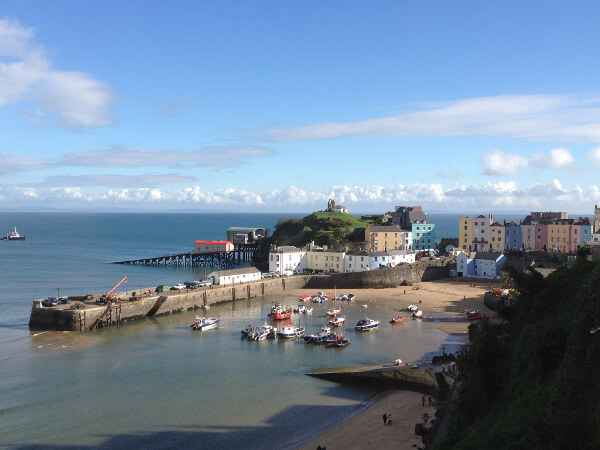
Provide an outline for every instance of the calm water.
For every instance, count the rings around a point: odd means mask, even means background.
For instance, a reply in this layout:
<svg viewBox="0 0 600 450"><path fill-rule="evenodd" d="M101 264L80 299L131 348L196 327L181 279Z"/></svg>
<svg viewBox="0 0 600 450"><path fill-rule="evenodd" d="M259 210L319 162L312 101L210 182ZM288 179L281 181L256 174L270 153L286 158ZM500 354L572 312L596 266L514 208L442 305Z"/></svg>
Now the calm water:
<svg viewBox="0 0 600 450"><path fill-rule="evenodd" d="M15 224L28 239L23 242L0 242L1 269L0 281L0 446L99 446L107 448L126 446L157 448L180 446L243 448L279 448L291 446L350 415L375 393L371 390L346 387L308 377L303 374L318 367L387 362L399 357L405 360L417 360L423 353L438 351L446 337L427 322L410 321L398 327L386 323L394 312L373 306L368 309L369 316L383 321L379 332L356 335L351 328L367 312L359 305L344 305L352 345L343 349L332 349L295 342L249 342L240 339L240 330L250 322L263 323L273 298L255 299L213 307L209 314L221 318L221 328L197 334L185 326L193 320L193 311L84 334L55 332L31 333L27 326L32 299L56 294L59 287L61 295L104 292L124 275L128 275L128 289L201 278L203 273L189 269L132 267L108 264L114 260L189 251L195 239L223 239L228 226L264 226L272 228L281 214L179 214L0 214L0 232L10 231ZM310 332L324 324L327 305L316 305L313 314L300 316ZM296 298L287 297L284 303L296 305ZM457 225L448 228L450 237Z"/></svg>

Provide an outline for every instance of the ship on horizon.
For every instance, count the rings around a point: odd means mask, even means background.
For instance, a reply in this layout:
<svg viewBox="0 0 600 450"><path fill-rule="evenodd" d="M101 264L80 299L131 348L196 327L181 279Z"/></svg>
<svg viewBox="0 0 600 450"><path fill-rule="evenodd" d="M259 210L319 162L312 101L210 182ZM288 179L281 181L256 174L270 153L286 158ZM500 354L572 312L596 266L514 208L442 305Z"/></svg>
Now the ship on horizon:
<svg viewBox="0 0 600 450"><path fill-rule="evenodd" d="M16 227L15 227L13 232L6 234L6 236L0 237L0 240L25 240L25 235L21 235L17 230Z"/></svg>

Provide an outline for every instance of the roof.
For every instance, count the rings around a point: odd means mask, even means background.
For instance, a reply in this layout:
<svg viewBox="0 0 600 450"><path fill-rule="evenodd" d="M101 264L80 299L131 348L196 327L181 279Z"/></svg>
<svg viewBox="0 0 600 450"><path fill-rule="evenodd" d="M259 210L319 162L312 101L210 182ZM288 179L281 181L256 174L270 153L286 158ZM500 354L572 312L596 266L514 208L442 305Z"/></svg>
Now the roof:
<svg viewBox="0 0 600 450"><path fill-rule="evenodd" d="M198 240L193 243L195 244L201 244L212 245L233 244L231 241L210 241Z"/></svg>
<svg viewBox="0 0 600 450"><path fill-rule="evenodd" d="M348 250L346 253L346 255L351 256L369 256L369 254L367 251L363 250Z"/></svg>
<svg viewBox="0 0 600 450"><path fill-rule="evenodd" d="M264 230L264 228L260 227L229 227L227 230L227 232L252 232L258 230Z"/></svg>
<svg viewBox="0 0 600 450"><path fill-rule="evenodd" d="M475 255L475 259L491 260L495 261L503 254L500 252L477 252Z"/></svg>
<svg viewBox="0 0 600 450"><path fill-rule="evenodd" d="M254 273L260 273L260 271L255 267L247 267L245 268L240 268L236 269L224 270L213 272L211 273L216 273L219 277L245 274Z"/></svg>
<svg viewBox="0 0 600 450"><path fill-rule="evenodd" d="M367 229L370 232L408 232L412 230L410 230L402 229L400 226L396 225L392 225L388 226L368 226Z"/></svg>
<svg viewBox="0 0 600 450"><path fill-rule="evenodd" d="M405 250L400 250L396 249L398 250L390 250L389 249L388 254L393 255L402 255L413 254L416 252Z"/></svg>
<svg viewBox="0 0 600 450"><path fill-rule="evenodd" d="M480 215L475 218L488 218L484 215Z"/></svg>
<svg viewBox="0 0 600 450"><path fill-rule="evenodd" d="M275 251L271 253L295 252L304 252L307 250L298 249L297 247L293 246L279 246L281 247L277 247Z"/></svg>
<svg viewBox="0 0 600 450"><path fill-rule="evenodd" d="M389 256L389 253L386 251L373 251L368 253L370 257L371 256Z"/></svg>

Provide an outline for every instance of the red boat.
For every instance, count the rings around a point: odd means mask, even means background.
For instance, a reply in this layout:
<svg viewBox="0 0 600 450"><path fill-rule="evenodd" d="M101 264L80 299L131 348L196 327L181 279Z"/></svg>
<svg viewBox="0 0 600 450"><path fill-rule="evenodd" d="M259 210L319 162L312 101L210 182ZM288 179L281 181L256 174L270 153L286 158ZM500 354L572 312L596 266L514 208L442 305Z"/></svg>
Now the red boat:
<svg viewBox="0 0 600 450"><path fill-rule="evenodd" d="M343 317L337 317L329 321L329 324L333 326L340 326L344 324L346 319Z"/></svg>
<svg viewBox="0 0 600 450"><path fill-rule="evenodd" d="M476 314L472 314L468 316L468 319L475 320L483 319L485 318L485 314L483 313L478 313Z"/></svg>
<svg viewBox="0 0 600 450"><path fill-rule="evenodd" d="M392 318L390 321L390 323L395 324L402 323L404 319L404 316L399 316L401 317Z"/></svg>
<svg viewBox="0 0 600 450"><path fill-rule="evenodd" d="M267 314L270 319L279 320L281 320L290 318L292 314L292 310L290 309L284 309L282 305L281 304L277 304L272 307L271 313Z"/></svg>
<svg viewBox="0 0 600 450"><path fill-rule="evenodd" d="M331 317L339 315L341 312L341 310L339 309L329 309L326 313L326 315Z"/></svg>

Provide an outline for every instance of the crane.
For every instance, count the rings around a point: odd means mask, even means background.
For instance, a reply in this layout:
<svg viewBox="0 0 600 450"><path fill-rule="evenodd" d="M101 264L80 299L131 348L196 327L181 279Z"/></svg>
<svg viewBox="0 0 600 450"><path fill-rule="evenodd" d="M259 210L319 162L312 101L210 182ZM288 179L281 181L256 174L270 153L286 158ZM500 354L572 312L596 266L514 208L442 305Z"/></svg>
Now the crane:
<svg viewBox="0 0 600 450"><path fill-rule="evenodd" d="M127 280L127 276L123 276L123 278L116 284L105 294L104 294L103 298L109 301L113 301L118 300L115 296L112 295L118 288L121 284Z"/></svg>

